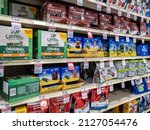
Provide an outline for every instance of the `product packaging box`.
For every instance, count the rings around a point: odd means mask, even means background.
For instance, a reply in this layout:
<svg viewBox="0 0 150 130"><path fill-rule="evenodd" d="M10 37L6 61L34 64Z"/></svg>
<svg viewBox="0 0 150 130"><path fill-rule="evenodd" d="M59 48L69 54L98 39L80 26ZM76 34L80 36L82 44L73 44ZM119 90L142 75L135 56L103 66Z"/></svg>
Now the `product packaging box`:
<svg viewBox="0 0 150 130"><path fill-rule="evenodd" d="M52 32L39 30L36 32L36 36L37 38L35 43L34 41L35 47L35 51L34 49L35 57L36 58L41 59L58 58L62 58L66 57L66 49L67 35L66 33L56 32Z"/></svg>
<svg viewBox="0 0 150 130"><path fill-rule="evenodd" d="M137 45L137 55L140 56L148 56L149 52L149 48L148 45L139 44L141 45Z"/></svg>
<svg viewBox="0 0 150 130"><path fill-rule="evenodd" d="M15 112L18 113L27 113L27 108L24 104L24 106L19 106L15 108Z"/></svg>
<svg viewBox="0 0 150 130"><path fill-rule="evenodd" d="M134 40L130 38L130 42L128 43L129 45L129 56L136 56L137 55L136 52L136 44L132 41Z"/></svg>
<svg viewBox="0 0 150 130"><path fill-rule="evenodd" d="M63 86L63 85L60 81L60 69L56 67L54 68L50 68L44 69L42 70L42 74L40 74L38 75L40 80L40 93L48 92L53 91L60 90Z"/></svg>
<svg viewBox="0 0 150 130"><path fill-rule="evenodd" d="M80 71L79 66L74 66L74 70L69 70L68 67L62 67L61 70L61 78L62 82L67 83L72 82L79 81L80 77Z"/></svg>
<svg viewBox="0 0 150 130"><path fill-rule="evenodd" d="M0 60L25 60L32 59L32 45L33 47L32 39L33 41L32 37L33 33L32 35L32 29L28 29L24 28L19 31L15 31L10 28L12 27L0 26L0 30L4 30L2 31L0 31Z"/></svg>
<svg viewBox="0 0 150 130"><path fill-rule="evenodd" d="M11 102L15 102L29 98L36 96L40 95L39 94L39 78L34 76L20 76L16 77L13 77L4 79L3 84L0 88L0 92L4 99L11 103Z"/></svg>
<svg viewBox="0 0 150 130"><path fill-rule="evenodd" d="M132 100L134 101L131 101L127 103L126 102L123 106L123 113L137 113L138 105L138 104L137 100Z"/></svg>
<svg viewBox="0 0 150 130"><path fill-rule="evenodd" d="M9 6L9 15L19 17L27 18L36 19L37 17L37 8L35 7L25 5L21 4L14 3L10 3Z"/></svg>
<svg viewBox="0 0 150 130"><path fill-rule="evenodd" d="M112 57L116 57L117 55L117 46L115 40L116 39L110 38L109 41L109 56Z"/></svg>
<svg viewBox="0 0 150 130"><path fill-rule="evenodd" d="M8 0L0 0L0 14L3 14L8 15Z"/></svg>

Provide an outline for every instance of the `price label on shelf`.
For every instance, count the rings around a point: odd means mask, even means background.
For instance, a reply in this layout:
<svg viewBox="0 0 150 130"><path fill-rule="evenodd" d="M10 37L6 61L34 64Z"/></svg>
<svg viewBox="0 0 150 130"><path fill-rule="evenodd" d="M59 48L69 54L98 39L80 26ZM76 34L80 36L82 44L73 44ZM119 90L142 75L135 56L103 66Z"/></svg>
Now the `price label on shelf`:
<svg viewBox="0 0 150 130"><path fill-rule="evenodd" d="M121 87L124 88L125 88L125 82L123 82L122 84L121 82Z"/></svg>
<svg viewBox="0 0 150 130"><path fill-rule="evenodd" d="M107 13L110 14L111 12L111 7L109 6L107 6Z"/></svg>
<svg viewBox="0 0 150 130"><path fill-rule="evenodd" d="M103 39L107 39L107 32L103 32Z"/></svg>
<svg viewBox="0 0 150 130"><path fill-rule="evenodd" d="M67 94L66 93L63 97L63 103L65 104L70 102L70 96Z"/></svg>
<svg viewBox="0 0 150 130"><path fill-rule="evenodd" d="M122 16L122 11L120 10L118 10L118 16Z"/></svg>
<svg viewBox="0 0 150 130"><path fill-rule="evenodd" d="M146 59L144 58L143 57L143 62L146 63L147 63Z"/></svg>
<svg viewBox="0 0 150 130"><path fill-rule="evenodd" d="M144 22L144 18L142 16L141 18L141 22Z"/></svg>
<svg viewBox="0 0 150 130"><path fill-rule="evenodd" d="M129 12L127 12L127 18L130 18L131 16Z"/></svg>
<svg viewBox="0 0 150 130"><path fill-rule="evenodd" d="M113 92L114 90L114 86L111 84L109 87L110 92Z"/></svg>
<svg viewBox="0 0 150 130"><path fill-rule="evenodd" d="M104 61L102 59L100 62L100 68L104 68Z"/></svg>
<svg viewBox="0 0 150 130"><path fill-rule="evenodd" d="M143 38L142 41L143 45L145 42L145 40Z"/></svg>
<svg viewBox="0 0 150 130"><path fill-rule="evenodd" d="M83 6L83 0L77 0L77 5L79 6Z"/></svg>
<svg viewBox="0 0 150 130"><path fill-rule="evenodd" d="M48 31L56 32L54 31L56 31L56 27L55 27L53 22L50 22L48 27Z"/></svg>
<svg viewBox="0 0 150 130"><path fill-rule="evenodd" d="M49 108L48 107L48 99L41 99L40 102L40 106L41 110Z"/></svg>
<svg viewBox="0 0 150 130"><path fill-rule="evenodd" d="M118 42L119 42L119 35L115 35L115 41Z"/></svg>
<svg viewBox="0 0 150 130"><path fill-rule="evenodd" d="M72 28L68 28L67 34L68 38L73 38L74 32Z"/></svg>
<svg viewBox="0 0 150 130"><path fill-rule="evenodd" d="M101 88L102 87L98 87L97 90L97 95L100 95L102 93Z"/></svg>
<svg viewBox="0 0 150 130"><path fill-rule="evenodd" d="M137 16L134 15L134 21L137 21Z"/></svg>
<svg viewBox="0 0 150 130"><path fill-rule="evenodd" d="M87 99L88 97L88 91L83 91L81 92L82 96L82 99Z"/></svg>
<svg viewBox="0 0 150 130"><path fill-rule="evenodd" d="M100 2L97 2L97 11L101 11L102 10L102 6L101 6Z"/></svg>
<svg viewBox="0 0 150 130"><path fill-rule="evenodd" d="M129 42L130 41L128 36L126 36L126 42Z"/></svg>
<svg viewBox="0 0 150 130"><path fill-rule="evenodd" d="M74 64L75 63L71 62L66 63L68 64L68 69L70 70L74 70Z"/></svg>
<svg viewBox="0 0 150 130"><path fill-rule="evenodd" d="M1 112L2 113L10 113L11 112L11 108L9 104L10 103L4 102L6 103L0 104Z"/></svg>
<svg viewBox="0 0 150 130"><path fill-rule="evenodd" d="M136 38L133 38L133 42L136 43Z"/></svg>
<svg viewBox="0 0 150 130"><path fill-rule="evenodd" d="M88 38L93 38L93 35L91 31L89 31L91 30L87 31Z"/></svg>
<svg viewBox="0 0 150 130"><path fill-rule="evenodd" d="M20 18L16 17L12 17L12 23L11 21L12 30L16 31L20 31L22 27L21 28L21 23Z"/></svg>
<svg viewBox="0 0 150 130"><path fill-rule="evenodd" d="M34 74L41 74L43 69L43 67L42 63L35 63L34 66Z"/></svg>
<svg viewBox="0 0 150 130"><path fill-rule="evenodd" d="M114 66L113 61L114 60L110 60L109 63L110 66Z"/></svg>
<svg viewBox="0 0 150 130"><path fill-rule="evenodd" d="M150 21L148 18L146 21L147 25Z"/></svg>
<svg viewBox="0 0 150 130"><path fill-rule="evenodd" d="M135 85L134 80L131 80L131 85L134 86Z"/></svg>
<svg viewBox="0 0 150 130"><path fill-rule="evenodd" d="M0 63L0 77L4 77L4 67L3 63Z"/></svg>
<svg viewBox="0 0 150 130"><path fill-rule="evenodd" d="M125 59L122 59L122 65L125 66L126 64L126 63Z"/></svg>
<svg viewBox="0 0 150 130"><path fill-rule="evenodd" d="M84 61L84 69L89 69L89 62L88 61Z"/></svg>

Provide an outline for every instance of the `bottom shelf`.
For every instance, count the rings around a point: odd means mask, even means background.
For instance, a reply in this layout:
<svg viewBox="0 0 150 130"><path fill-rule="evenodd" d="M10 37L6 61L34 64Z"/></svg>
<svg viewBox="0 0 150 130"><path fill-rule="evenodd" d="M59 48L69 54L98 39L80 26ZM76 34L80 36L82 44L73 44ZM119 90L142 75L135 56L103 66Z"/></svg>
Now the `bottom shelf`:
<svg viewBox="0 0 150 130"><path fill-rule="evenodd" d="M107 111L111 109L124 104L135 99L139 98L148 94L150 94L150 92L145 93L137 95L130 93L129 90L120 90L109 94L109 98L108 99L109 103L108 108L101 111L95 111L91 110L91 113L102 113ZM147 113L146 111L145 113Z"/></svg>

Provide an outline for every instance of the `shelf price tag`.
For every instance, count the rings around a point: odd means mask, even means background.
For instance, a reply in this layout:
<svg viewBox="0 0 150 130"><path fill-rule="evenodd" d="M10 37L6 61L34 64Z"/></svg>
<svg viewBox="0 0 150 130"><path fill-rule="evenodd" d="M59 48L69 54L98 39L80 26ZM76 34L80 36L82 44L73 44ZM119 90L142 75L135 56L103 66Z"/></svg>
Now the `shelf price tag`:
<svg viewBox="0 0 150 130"><path fill-rule="evenodd" d="M63 93L63 102L64 104L69 103L70 99L70 97L68 93L66 92L68 91L63 91L62 95Z"/></svg>
<svg viewBox="0 0 150 130"><path fill-rule="evenodd" d="M131 16L129 12L127 12L127 18L130 18Z"/></svg>
<svg viewBox="0 0 150 130"><path fill-rule="evenodd" d="M109 6L107 6L107 13L110 14L111 12L111 7Z"/></svg>
<svg viewBox="0 0 150 130"><path fill-rule="evenodd" d="M103 39L107 39L107 32L103 32Z"/></svg>
<svg viewBox="0 0 150 130"><path fill-rule="evenodd" d="M48 31L52 31L55 32L56 31L56 27L55 27L53 22L50 22L48 27Z"/></svg>
<svg viewBox="0 0 150 130"><path fill-rule="evenodd" d="M41 74L43 69L43 67L42 63L40 63L36 62L34 65L34 74Z"/></svg>
<svg viewBox="0 0 150 130"><path fill-rule="evenodd" d="M125 89L125 82L121 83L122 90L124 87Z"/></svg>
<svg viewBox="0 0 150 130"><path fill-rule="evenodd" d="M73 38L74 32L72 28L68 28L67 34L68 38Z"/></svg>
<svg viewBox="0 0 150 130"><path fill-rule="evenodd" d="M89 69L89 62L88 61L84 61L84 69Z"/></svg>
<svg viewBox="0 0 150 130"><path fill-rule="evenodd" d="M136 43L136 38L133 38L133 42Z"/></svg>
<svg viewBox="0 0 150 130"><path fill-rule="evenodd" d="M97 2L97 11L101 11L102 10L102 6L101 6L100 2Z"/></svg>
<svg viewBox="0 0 150 130"><path fill-rule="evenodd" d="M83 91L81 92L82 98L83 99L87 99L88 97L88 91Z"/></svg>
<svg viewBox="0 0 150 130"><path fill-rule="evenodd" d="M6 102L6 103L1 104L1 113L10 113L11 112L11 108L9 104L9 103Z"/></svg>
<svg viewBox="0 0 150 130"><path fill-rule="evenodd" d="M142 40L142 44L146 43L145 42L143 38Z"/></svg>
<svg viewBox="0 0 150 130"><path fill-rule="evenodd" d="M141 18L141 22L144 22L144 18L142 16Z"/></svg>
<svg viewBox="0 0 150 130"><path fill-rule="evenodd" d="M4 67L3 63L0 63L0 77L4 77Z"/></svg>
<svg viewBox="0 0 150 130"><path fill-rule="evenodd" d="M122 11L120 10L118 10L118 16L122 16Z"/></svg>
<svg viewBox="0 0 150 130"><path fill-rule="evenodd" d="M125 66L126 64L126 63L125 59L122 59L122 65Z"/></svg>
<svg viewBox="0 0 150 130"><path fill-rule="evenodd" d="M147 25L150 21L148 18L146 21Z"/></svg>
<svg viewBox="0 0 150 130"><path fill-rule="evenodd" d="M100 60L100 68L104 68L104 61L102 60Z"/></svg>
<svg viewBox="0 0 150 130"><path fill-rule="evenodd" d="M134 21L137 21L137 17L138 16L134 15Z"/></svg>
<svg viewBox="0 0 150 130"><path fill-rule="evenodd" d="M143 57L143 62L146 63L147 63L146 59L144 58Z"/></svg>
<svg viewBox="0 0 150 130"><path fill-rule="evenodd" d="M114 86L111 84L109 87L110 92L113 92L114 90Z"/></svg>
<svg viewBox="0 0 150 130"><path fill-rule="evenodd" d="M134 86L135 85L134 80L131 80L131 85Z"/></svg>
<svg viewBox="0 0 150 130"><path fill-rule="evenodd" d="M83 6L83 0L77 0L77 5L79 6Z"/></svg>
<svg viewBox="0 0 150 130"><path fill-rule="evenodd" d="M100 95L102 93L101 88L102 87L98 87L97 90L97 95Z"/></svg>
<svg viewBox="0 0 150 130"><path fill-rule="evenodd" d="M68 64L68 69L70 70L74 70L74 64L75 63L71 62L66 63Z"/></svg>
<svg viewBox="0 0 150 130"><path fill-rule="evenodd" d="M110 60L109 63L110 66L114 66L113 61L114 60Z"/></svg>
<svg viewBox="0 0 150 130"><path fill-rule="evenodd" d="M115 41L118 42L119 42L119 35L115 35Z"/></svg>
<svg viewBox="0 0 150 130"><path fill-rule="evenodd" d="M126 42L129 42L130 41L128 36L126 36Z"/></svg>
<svg viewBox="0 0 150 130"><path fill-rule="evenodd" d="M11 21L12 30L16 31L20 31L21 29L21 23L20 18L16 17L12 17L12 23Z"/></svg>

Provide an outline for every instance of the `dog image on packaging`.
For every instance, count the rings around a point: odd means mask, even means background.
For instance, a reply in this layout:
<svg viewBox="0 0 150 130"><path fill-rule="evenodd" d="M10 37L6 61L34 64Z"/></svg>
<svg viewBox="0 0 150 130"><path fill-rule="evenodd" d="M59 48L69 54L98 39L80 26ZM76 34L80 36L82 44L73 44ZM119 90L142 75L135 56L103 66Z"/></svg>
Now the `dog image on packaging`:
<svg viewBox="0 0 150 130"><path fill-rule="evenodd" d="M117 46L115 40L116 39L110 38L109 41L109 56L112 57L116 57L117 55Z"/></svg>
<svg viewBox="0 0 150 130"><path fill-rule="evenodd" d="M134 40L130 38L130 42L128 43L129 45L129 56L136 56L136 44L132 41Z"/></svg>
<svg viewBox="0 0 150 130"><path fill-rule="evenodd" d="M30 29L22 28L21 30L17 30L17 31L11 29L13 28L5 26L0 26L0 44L0 60L27 60L32 59L32 50L33 42L32 44L33 36L32 32L33 33L32 29Z"/></svg>
<svg viewBox="0 0 150 130"><path fill-rule="evenodd" d="M68 67L62 67L61 70L61 80L65 83L77 81L79 81L80 77L80 71L79 66L75 66L74 69L75 70L69 70Z"/></svg>

